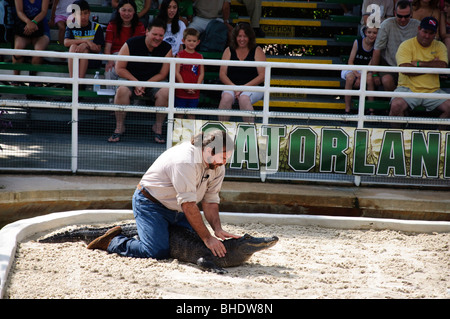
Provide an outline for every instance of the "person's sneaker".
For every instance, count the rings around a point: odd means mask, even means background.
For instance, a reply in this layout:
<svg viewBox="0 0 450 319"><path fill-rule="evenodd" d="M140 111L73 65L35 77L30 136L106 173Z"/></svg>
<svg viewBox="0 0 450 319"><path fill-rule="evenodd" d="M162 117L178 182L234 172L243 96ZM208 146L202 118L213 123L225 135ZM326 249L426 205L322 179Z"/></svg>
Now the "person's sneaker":
<svg viewBox="0 0 450 319"><path fill-rule="evenodd" d="M121 233L122 230L120 226L117 226L109 230L103 235L93 240L87 247L89 249L94 249L107 250L108 247L112 239Z"/></svg>

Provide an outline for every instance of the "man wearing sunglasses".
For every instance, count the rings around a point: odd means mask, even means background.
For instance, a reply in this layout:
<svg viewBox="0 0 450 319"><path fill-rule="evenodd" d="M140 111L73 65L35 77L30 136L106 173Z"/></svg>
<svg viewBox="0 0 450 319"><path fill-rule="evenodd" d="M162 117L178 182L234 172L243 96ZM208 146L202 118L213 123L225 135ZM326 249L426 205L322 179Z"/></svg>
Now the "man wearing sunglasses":
<svg viewBox="0 0 450 319"><path fill-rule="evenodd" d="M398 48L402 42L416 36L420 21L411 18L412 10L410 2L406 0L401 0L396 3L395 12L395 17L389 18L387 19L381 24L374 47L372 59L369 65L393 66L397 66L396 60L395 56ZM392 91L396 88L397 84L398 73L394 72L380 72L381 83L383 86L385 91Z"/></svg>

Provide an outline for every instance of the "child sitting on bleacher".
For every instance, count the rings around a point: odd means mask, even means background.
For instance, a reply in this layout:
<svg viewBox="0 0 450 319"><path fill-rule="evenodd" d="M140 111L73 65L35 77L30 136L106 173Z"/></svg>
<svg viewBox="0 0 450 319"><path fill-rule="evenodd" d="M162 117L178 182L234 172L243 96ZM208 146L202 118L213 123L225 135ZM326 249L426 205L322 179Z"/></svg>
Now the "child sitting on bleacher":
<svg viewBox="0 0 450 319"><path fill-rule="evenodd" d="M67 10L68 6L72 4L75 0L53 0L51 15L49 22L49 26L52 27L56 26L59 30L58 35L58 43L63 46L66 27L66 23L67 19L70 14Z"/></svg>
<svg viewBox="0 0 450 319"><path fill-rule="evenodd" d="M348 64L351 65L368 65L372 57L374 45L377 36L378 30L377 28L368 28L367 26L363 26L362 31L364 37L355 40L349 57ZM361 72L354 70L342 70L341 76L345 81L345 89L349 90L360 87L360 82ZM351 114L352 95L345 95L345 114ZM368 74L367 81L367 86L368 90L375 90L375 85L371 77L376 75L374 75ZM373 110L369 110L370 113L373 113ZM373 100L373 96L368 98Z"/></svg>
<svg viewBox="0 0 450 319"><path fill-rule="evenodd" d="M90 21L90 6L86 0L77 0L72 4L80 6L80 16L79 27L77 27L77 21L74 22L74 28L67 27L64 41L64 45L69 48L69 52L78 53L100 53L102 46L104 43L104 37L103 30L100 24ZM99 68L101 65L101 60L87 60L83 59L79 61L79 77L84 79L88 67L93 68ZM71 78L73 73L72 66L72 59L69 59L68 65Z"/></svg>

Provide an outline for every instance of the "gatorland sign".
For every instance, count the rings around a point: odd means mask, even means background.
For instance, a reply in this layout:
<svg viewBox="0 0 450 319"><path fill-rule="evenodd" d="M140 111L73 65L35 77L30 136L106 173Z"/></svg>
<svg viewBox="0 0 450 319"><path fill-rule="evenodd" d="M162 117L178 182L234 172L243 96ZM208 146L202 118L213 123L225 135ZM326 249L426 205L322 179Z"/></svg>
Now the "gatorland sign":
<svg viewBox="0 0 450 319"><path fill-rule="evenodd" d="M197 120L182 120L176 119L174 123L173 140L173 145L183 141L190 140L194 134L211 129L218 129L225 130L234 140L234 152L229 165L230 169L264 170L267 174L279 172L297 172L332 173L374 176L388 176L420 178L450 179L450 131L379 129L375 128L359 129L348 127L334 127L287 125L270 125L229 122L217 122Z"/></svg>

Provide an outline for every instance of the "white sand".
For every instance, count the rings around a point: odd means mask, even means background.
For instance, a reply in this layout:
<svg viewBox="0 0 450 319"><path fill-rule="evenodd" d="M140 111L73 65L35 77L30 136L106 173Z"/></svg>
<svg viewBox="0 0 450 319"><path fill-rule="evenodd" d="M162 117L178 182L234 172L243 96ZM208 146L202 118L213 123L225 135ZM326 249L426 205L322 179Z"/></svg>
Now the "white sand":
<svg viewBox="0 0 450 319"><path fill-rule="evenodd" d="M122 257L102 251L87 250L84 243L42 244L31 241L20 244L10 276L5 298L308 298L450 298L450 233L434 234L409 234L395 231L351 230L342 230L314 227L247 224L243 225L225 225L225 229L238 234L248 233L254 236L277 236L281 239L273 248L256 253L244 266L228 268L229 274L221 275L200 271L195 265L182 263L175 260L157 261L150 259L136 259Z"/></svg>

